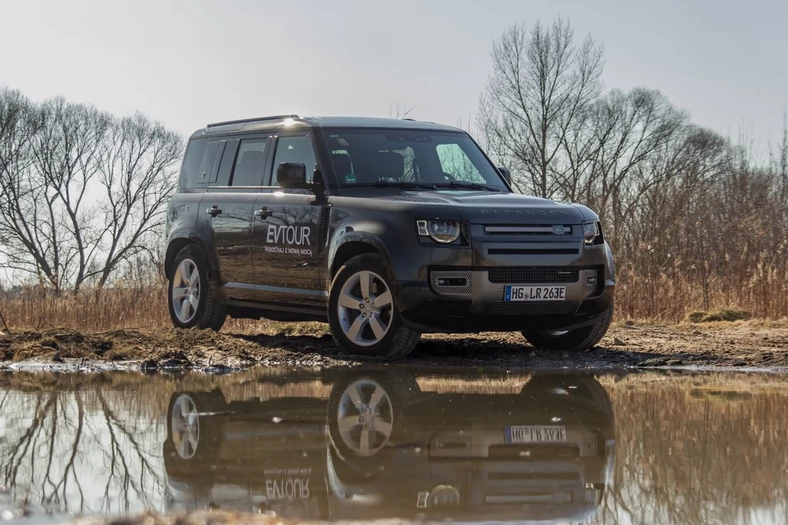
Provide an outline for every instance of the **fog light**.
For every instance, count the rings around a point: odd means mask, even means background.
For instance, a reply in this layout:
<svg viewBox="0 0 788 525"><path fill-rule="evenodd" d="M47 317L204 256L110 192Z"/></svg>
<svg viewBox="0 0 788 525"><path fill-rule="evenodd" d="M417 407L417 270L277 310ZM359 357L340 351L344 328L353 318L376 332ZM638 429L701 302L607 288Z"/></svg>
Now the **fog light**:
<svg viewBox="0 0 788 525"><path fill-rule="evenodd" d="M587 276L587 285L590 286L595 286L597 281L597 279L596 275L591 275Z"/></svg>

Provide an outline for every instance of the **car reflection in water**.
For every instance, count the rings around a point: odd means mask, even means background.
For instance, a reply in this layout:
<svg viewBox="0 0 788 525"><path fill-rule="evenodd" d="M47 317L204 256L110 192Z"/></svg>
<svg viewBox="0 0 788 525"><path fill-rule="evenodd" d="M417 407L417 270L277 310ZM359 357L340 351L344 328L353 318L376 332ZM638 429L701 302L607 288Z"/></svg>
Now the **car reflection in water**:
<svg viewBox="0 0 788 525"><path fill-rule="evenodd" d="M168 511L189 511L207 508L232 508L249 512L272 511L282 518L331 519L419 519L549 521L587 521L600 506L612 472L615 444L612 406L604 387L591 375L540 373L525 378L504 393L489 393L497 382L486 376L463 373L462 378L430 371L426 380L410 370L366 369L326 371L310 380L325 387L323 396L258 398L228 403L221 392L174 392L170 404L164 454L168 483Z"/></svg>

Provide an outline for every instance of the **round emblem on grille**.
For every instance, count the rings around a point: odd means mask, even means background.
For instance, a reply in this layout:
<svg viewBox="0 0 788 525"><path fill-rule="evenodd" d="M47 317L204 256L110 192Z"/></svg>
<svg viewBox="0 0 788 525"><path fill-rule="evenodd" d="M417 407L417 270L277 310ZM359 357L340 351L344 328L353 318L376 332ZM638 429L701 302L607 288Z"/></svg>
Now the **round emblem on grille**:
<svg viewBox="0 0 788 525"><path fill-rule="evenodd" d="M552 230L554 234L561 235L565 234L565 227L562 225L557 225L553 226Z"/></svg>

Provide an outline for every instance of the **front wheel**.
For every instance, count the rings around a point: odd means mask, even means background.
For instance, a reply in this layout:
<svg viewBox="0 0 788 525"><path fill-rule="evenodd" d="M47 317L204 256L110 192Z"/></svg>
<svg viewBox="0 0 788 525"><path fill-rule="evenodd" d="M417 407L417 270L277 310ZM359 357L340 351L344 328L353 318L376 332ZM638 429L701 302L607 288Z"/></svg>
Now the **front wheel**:
<svg viewBox="0 0 788 525"><path fill-rule="evenodd" d="M352 258L338 271L332 283L329 299L329 322L332 334L340 349L351 355L366 355L396 358L408 355L419 341L420 334L406 326L400 316L389 283L389 272L379 256L372 254L363 254Z"/></svg>
<svg viewBox="0 0 788 525"><path fill-rule="evenodd" d="M531 345L539 349L566 351L582 351L592 348L598 344L607 332L613 317L614 308L612 304L605 313L598 317L594 324L571 330L526 330L521 333Z"/></svg>

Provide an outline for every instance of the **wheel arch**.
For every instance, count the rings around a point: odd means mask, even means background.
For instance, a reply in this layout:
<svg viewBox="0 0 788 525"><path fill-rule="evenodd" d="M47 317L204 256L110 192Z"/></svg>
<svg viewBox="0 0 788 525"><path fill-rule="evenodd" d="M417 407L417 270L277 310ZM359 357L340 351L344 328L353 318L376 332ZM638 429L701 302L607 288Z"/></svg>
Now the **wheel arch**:
<svg viewBox="0 0 788 525"><path fill-rule="evenodd" d="M358 232L353 232L353 234L346 235L332 247L330 253L328 273L328 282L332 281L341 267L348 261L356 256L367 253L376 254L382 257L387 268L391 270L391 260L385 245L382 240L375 235Z"/></svg>
<svg viewBox="0 0 788 525"><path fill-rule="evenodd" d="M183 232L171 237L168 243L165 255L163 271L166 278L171 278L172 265L178 253L184 248L189 245L194 245L198 248L208 264L208 274L210 278L214 279L217 274L216 270L218 266L215 258L215 254L206 248L204 244L194 232Z"/></svg>

